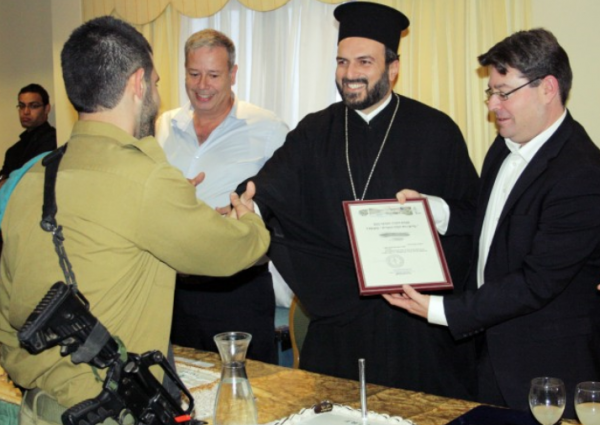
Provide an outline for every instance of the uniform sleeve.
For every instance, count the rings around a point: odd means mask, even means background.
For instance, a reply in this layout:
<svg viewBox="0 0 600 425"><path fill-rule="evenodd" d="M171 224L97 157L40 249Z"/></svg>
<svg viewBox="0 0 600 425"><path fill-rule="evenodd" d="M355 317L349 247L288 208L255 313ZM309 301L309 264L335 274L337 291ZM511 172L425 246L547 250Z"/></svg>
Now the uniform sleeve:
<svg viewBox="0 0 600 425"><path fill-rule="evenodd" d="M144 248L179 272L198 275L221 276L229 276L252 265L266 253L270 240L269 234L260 218L255 214L246 214L239 220L224 218L209 206L196 198L194 187L182 177L179 171L165 163L157 169L154 175L147 181L140 216L138 232Z"/></svg>

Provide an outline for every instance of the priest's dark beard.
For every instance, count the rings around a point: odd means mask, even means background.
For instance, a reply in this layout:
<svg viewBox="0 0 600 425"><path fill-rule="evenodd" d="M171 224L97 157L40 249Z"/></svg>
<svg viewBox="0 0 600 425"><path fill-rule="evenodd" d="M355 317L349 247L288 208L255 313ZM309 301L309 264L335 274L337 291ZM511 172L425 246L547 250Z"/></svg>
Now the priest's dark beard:
<svg viewBox="0 0 600 425"><path fill-rule="evenodd" d="M384 98L389 91L390 87L388 68L386 67L380 78L371 89L369 88L367 79L362 78L353 80L342 78L342 84L361 83L365 84L367 88L367 95L362 101L358 99L359 94L345 94L343 91L343 87L336 81L337 88L346 106L352 109L361 111L372 106Z"/></svg>
<svg viewBox="0 0 600 425"><path fill-rule="evenodd" d="M139 139L149 136L155 136L155 123L158 113L159 106L154 100L152 94L152 90L148 89L146 92L144 99L138 128L134 136Z"/></svg>

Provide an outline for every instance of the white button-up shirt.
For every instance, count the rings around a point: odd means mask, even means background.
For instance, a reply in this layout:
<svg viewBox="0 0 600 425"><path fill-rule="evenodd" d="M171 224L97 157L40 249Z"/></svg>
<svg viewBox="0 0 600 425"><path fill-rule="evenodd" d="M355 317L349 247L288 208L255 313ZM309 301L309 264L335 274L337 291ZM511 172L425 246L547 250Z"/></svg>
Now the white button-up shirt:
<svg viewBox="0 0 600 425"><path fill-rule="evenodd" d="M264 164L283 143L288 132L288 126L273 113L246 102L236 99L230 113L211 133L205 143L199 144L193 121L193 108L189 102L184 107L165 112L158 120L156 138L164 150L169 162L182 171L186 178L193 178L201 172L206 172L205 180L195 188L197 197L212 207L222 207L230 204L229 194L244 180L257 174Z"/></svg>
<svg viewBox="0 0 600 425"><path fill-rule="evenodd" d="M511 153L507 156L502 164L494 183L488 204L480 237L477 270L477 283L480 288L484 283L484 272L488 254L497 227L498 221L508 197L519 177L538 151L550 138L564 120L566 116L566 109L562 116L547 129L525 144L519 144L505 138L506 144ZM445 313L442 296L431 296L428 313L428 322L446 326L448 325ZM436 223L441 222L449 223L449 216L444 219L435 219Z"/></svg>

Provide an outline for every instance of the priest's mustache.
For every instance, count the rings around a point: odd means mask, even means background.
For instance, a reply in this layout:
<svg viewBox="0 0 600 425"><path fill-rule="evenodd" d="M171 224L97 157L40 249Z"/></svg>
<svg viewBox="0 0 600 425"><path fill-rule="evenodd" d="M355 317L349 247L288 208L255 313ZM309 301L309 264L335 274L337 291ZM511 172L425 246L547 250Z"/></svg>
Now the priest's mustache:
<svg viewBox="0 0 600 425"><path fill-rule="evenodd" d="M345 85L357 83L361 83L367 85L368 85L368 80L364 78L355 79L351 80L343 77L342 82Z"/></svg>

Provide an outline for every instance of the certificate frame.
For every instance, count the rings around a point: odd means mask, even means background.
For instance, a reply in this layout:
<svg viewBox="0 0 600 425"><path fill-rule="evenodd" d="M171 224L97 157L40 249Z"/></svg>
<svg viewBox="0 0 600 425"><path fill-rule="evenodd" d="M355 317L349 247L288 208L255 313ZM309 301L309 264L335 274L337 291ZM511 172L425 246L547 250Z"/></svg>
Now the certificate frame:
<svg viewBox="0 0 600 425"><path fill-rule="evenodd" d="M454 288L445 257L429 206L427 198L412 198L401 204L395 199L384 199L364 201L342 201L361 295L370 295L403 292L402 285L407 284L419 291L447 290Z"/></svg>

